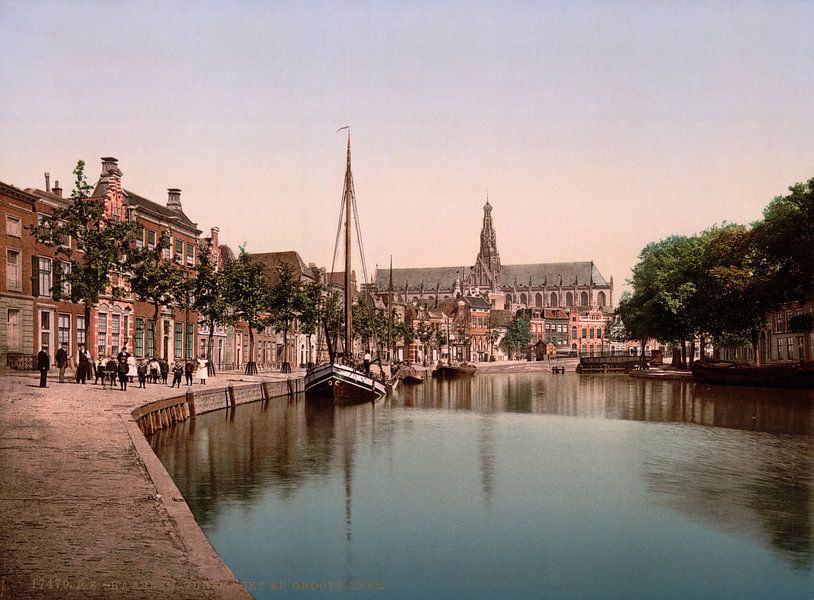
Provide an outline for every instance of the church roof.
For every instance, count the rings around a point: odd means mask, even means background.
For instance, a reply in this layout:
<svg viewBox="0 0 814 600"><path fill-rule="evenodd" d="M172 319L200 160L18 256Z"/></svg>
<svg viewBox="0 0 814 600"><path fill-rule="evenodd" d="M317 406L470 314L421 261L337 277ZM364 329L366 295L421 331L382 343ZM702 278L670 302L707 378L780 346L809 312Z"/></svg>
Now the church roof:
<svg viewBox="0 0 814 600"><path fill-rule="evenodd" d="M593 285L601 287L609 285L592 261L582 262L548 263L513 265L502 265L500 273L501 286L523 285L528 286L530 278L533 287L541 287L544 280L551 287L556 287L562 278L563 287L573 286L575 279L580 286L587 285L593 275ZM440 281L440 288L448 290L452 288L457 277L464 281L470 272L470 267L451 267L401 268L392 270L394 290L403 289L407 282L411 290L418 289L423 282L425 293L433 292ZM377 289L386 290L389 284L389 269L377 269L375 279Z"/></svg>
<svg viewBox="0 0 814 600"><path fill-rule="evenodd" d="M607 282L591 260L581 262L549 263L516 265L501 265L500 282L502 286L523 285L528 286L530 279L533 287L540 287L545 281L549 287L557 287L561 278L563 287L573 286L575 281L581 286L587 285L592 277L594 286L608 286Z"/></svg>
<svg viewBox="0 0 814 600"><path fill-rule="evenodd" d="M463 281L470 271L469 267L459 266L457 267L432 267L392 269L393 283L393 290L403 289L406 283L411 290L420 288L422 283L427 294L434 291L439 283L441 289L451 290L457 277ZM390 269L377 269L375 275L375 283L378 290L387 290L389 285Z"/></svg>

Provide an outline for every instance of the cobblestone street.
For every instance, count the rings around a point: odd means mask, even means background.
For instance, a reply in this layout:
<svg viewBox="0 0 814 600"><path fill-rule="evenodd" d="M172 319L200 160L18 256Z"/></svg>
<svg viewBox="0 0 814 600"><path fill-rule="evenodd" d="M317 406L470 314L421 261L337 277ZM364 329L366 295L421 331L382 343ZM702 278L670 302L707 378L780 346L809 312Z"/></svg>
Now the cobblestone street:
<svg viewBox="0 0 814 600"><path fill-rule="evenodd" d="M58 383L51 376L47 389L38 388L36 375L0 377L0 467L4 484L0 496L0 598L249 598L188 517L180 522L168 512L166 503L184 504L182 498L161 498L136 449L125 422L130 410L149 401L179 395L179 390L152 384L145 390L130 385L126 392L90 384ZM210 378L208 388L226 386L226 377Z"/></svg>

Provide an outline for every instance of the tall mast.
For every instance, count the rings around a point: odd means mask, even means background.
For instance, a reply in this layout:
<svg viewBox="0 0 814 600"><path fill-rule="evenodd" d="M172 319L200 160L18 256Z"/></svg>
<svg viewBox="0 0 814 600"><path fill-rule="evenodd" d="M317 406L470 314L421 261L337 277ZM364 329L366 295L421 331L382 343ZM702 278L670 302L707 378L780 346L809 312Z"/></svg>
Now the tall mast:
<svg viewBox="0 0 814 600"><path fill-rule="evenodd" d="M345 271L344 276L345 298L345 359L346 364L352 364L352 322L351 289L351 239L352 231L351 227L353 196L353 184L351 168L351 142L350 131L348 128L347 157L346 170L344 186L344 201L346 214L345 225Z"/></svg>

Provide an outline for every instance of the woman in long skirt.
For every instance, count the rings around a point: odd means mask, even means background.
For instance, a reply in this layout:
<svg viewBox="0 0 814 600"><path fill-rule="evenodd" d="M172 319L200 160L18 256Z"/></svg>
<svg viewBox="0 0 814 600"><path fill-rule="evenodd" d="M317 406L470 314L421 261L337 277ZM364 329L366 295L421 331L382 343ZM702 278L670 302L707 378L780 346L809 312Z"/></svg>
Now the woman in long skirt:
<svg viewBox="0 0 814 600"><path fill-rule="evenodd" d="M203 354L197 361L197 365L196 378L200 379L201 383L205 385L207 380L208 372L208 362Z"/></svg>

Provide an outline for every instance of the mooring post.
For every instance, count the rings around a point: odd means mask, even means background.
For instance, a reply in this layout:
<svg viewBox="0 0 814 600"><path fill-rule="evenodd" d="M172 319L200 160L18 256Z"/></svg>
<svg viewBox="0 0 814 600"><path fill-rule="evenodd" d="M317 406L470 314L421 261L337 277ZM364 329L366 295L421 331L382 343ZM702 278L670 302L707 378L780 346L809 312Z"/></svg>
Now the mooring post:
<svg viewBox="0 0 814 600"><path fill-rule="evenodd" d="M261 385L261 398L263 401L267 401L269 399L269 395L268 391L267 384L266 382L262 382Z"/></svg>
<svg viewBox="0 0 814 600"><path fill-rule="evenodd" d="M229 382L227 388L227 402L230 407L235 407L235 397L234 388L232 382Z"/></svg>
<svg viewBox="0 0 814 600"><path fill-rule="evenodd" d="M186 401L189 413L189 417L194 419L196 416L195 402L194 397L194 393L192 389L188 388L186 391Z"/></svg>
<svg viewBox="0 0 814 600"><path fill-rule="evenodd" d="M294 393L293 381L290 375L287 379L287 383L288 393L289 397L294 395Z"/></svg>

